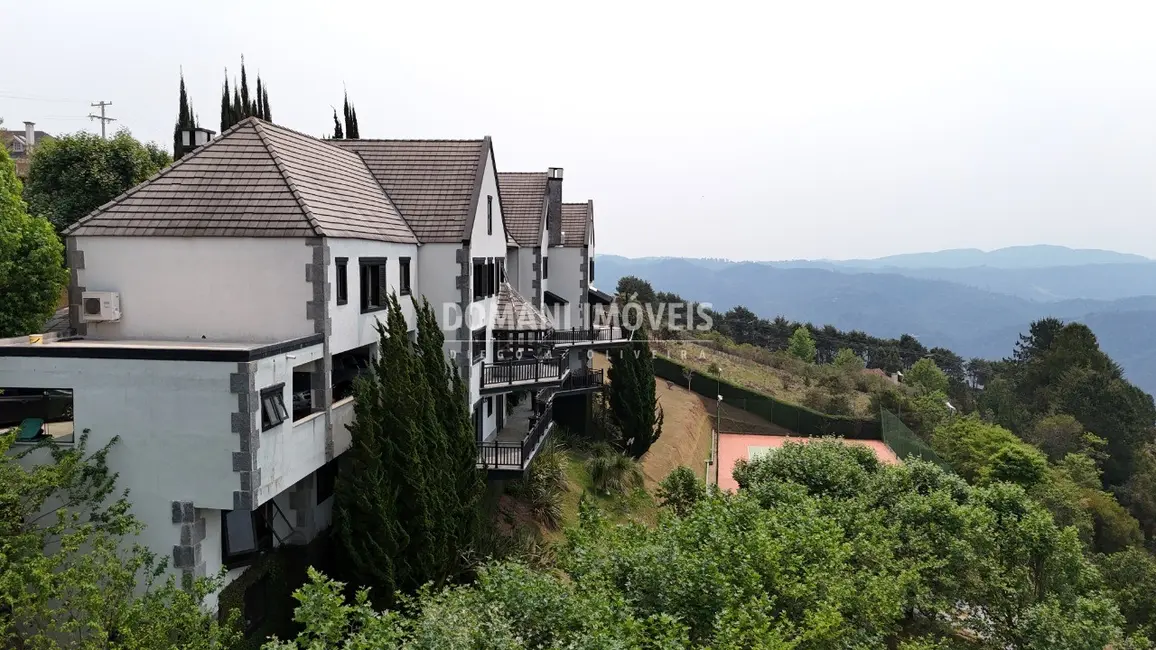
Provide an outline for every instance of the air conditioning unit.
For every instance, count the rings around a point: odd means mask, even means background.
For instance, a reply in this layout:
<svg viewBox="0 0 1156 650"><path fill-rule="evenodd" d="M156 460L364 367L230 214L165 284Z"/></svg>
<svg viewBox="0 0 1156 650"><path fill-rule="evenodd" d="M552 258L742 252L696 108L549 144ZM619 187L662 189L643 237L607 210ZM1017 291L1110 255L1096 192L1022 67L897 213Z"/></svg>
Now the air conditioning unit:
<svg viewBox="0 0 1156 650"><path fill-rule="evenodd" d="M120 297L119 292L85 291L82 295L81 313L83 322L115 322L121 318Z"/></svg>

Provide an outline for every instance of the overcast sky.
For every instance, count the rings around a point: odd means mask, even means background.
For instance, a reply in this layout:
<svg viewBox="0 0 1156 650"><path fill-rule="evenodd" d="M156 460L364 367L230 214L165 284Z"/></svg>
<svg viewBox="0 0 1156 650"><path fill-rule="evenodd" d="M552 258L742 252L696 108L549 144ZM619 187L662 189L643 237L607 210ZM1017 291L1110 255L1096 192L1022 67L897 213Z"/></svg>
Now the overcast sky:
<svg viewBox="0 0 1156 650"><path fill-rule="evenodd" d="M506 172L565 167L564 200L595 200L599 253L764 259L872 257L902 252L1042 243L1113 249L1156 257L1156 11L1141 3L967 2L947 11L939 2L743 3L549 2L394 3L184 2L11 2L4 8L6 64L0 74L0 115L10 129L29 119L51 133L100 129L84 117L92 100L113 101L108 113L137 137L171 145L181 67L200 120L216 131L223 69L235 74L243 52L252 83L257 70L268 84L275 122L318 136L332 131L331 104L340 108L343 84L356 104L363 137L493 137L498 168Z"/></svg>

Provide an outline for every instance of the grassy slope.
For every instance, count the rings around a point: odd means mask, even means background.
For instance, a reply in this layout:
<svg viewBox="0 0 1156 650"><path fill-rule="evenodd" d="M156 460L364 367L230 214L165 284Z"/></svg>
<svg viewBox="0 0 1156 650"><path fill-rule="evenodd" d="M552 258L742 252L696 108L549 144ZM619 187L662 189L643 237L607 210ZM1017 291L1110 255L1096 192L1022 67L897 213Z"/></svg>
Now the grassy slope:
<svg viewBox="0 0 1156 650"><path fill-rule="evenodd" d="M809 388L804 377L788 368L778 368L741 356L721 351L690 341L671 341L656 347L658 352L694 369L702 375L711 375L708 371L712 363L717 365L721 371L721 376L730 382L793 404L803 404L804 396ZM855 413L861 417L871 417L870 394L855 390L852 394Z"/></svg>

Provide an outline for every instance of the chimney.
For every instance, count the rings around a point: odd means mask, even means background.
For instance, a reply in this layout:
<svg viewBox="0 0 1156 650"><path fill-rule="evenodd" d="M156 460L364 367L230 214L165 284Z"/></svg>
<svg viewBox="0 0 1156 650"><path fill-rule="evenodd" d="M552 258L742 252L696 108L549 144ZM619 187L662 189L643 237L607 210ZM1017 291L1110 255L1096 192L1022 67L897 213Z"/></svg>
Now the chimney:
<svg viewBox="0 0 1156 650"><path fill-rule="evenodd" d="M24 121L25 129L25 147L26 151L30 152L31 148L35 146L35 123L30 121Z"/></svg>
<svg viewBox="0 0 1156 650"><path fill-rule="evenodd" d="M563 168L550 167L548 171L547 190L547 227L549 235L548 246L558 246L562 244L562 235L561 231L562 225L561 217Z"/></svg>

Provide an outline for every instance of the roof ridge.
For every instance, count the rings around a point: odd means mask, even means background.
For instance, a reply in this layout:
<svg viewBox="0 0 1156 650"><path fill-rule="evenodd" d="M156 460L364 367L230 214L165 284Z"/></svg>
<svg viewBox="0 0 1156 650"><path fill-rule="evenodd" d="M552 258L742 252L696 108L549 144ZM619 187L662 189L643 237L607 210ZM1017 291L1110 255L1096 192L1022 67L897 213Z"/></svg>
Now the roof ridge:
<svg viewBox="0 0 1156 650"><path fill-rule="evenodd" d="M540 172L508 171L498 172L503 175L541 175L545 176L548 175L548 172Z"/></svg>
<svg viewBox="0 0 1156 650"><path fill-rule="evenodd" d="M333 141L334 145L340 142L411 142L434 142L438 143L442 142L463 143L482 143L485 137L481 138L446 139L414 138L410 139L402 138L357 138L353 139L345 138Z"/></svg>
<svg viewBox="0 0 1156 650"><path fill-rule="evenodd" d="M238 130L243 126L250 124L256 118L248 118L238 122L225 131L218 137L188 152L178 160L171 163L140 183L132 187L106 202L72 224L62 232L62 236L67 236L98 215L112 205L129 197L148 186L161 177L169 173L188 161L193 155L206 149L221 141L228 135Z"/></svg>
<svg viewBox="0 0 1156 650"><path fill-rule="evenodd" d="M276 167L283 178L315 234L319 236L327 236L323 230L294 183L290 174L277 152L275 147L270 144L263 129L263 122L254 118L248 118L253 121L254 127L260 140L273 160Z"/></svg>

